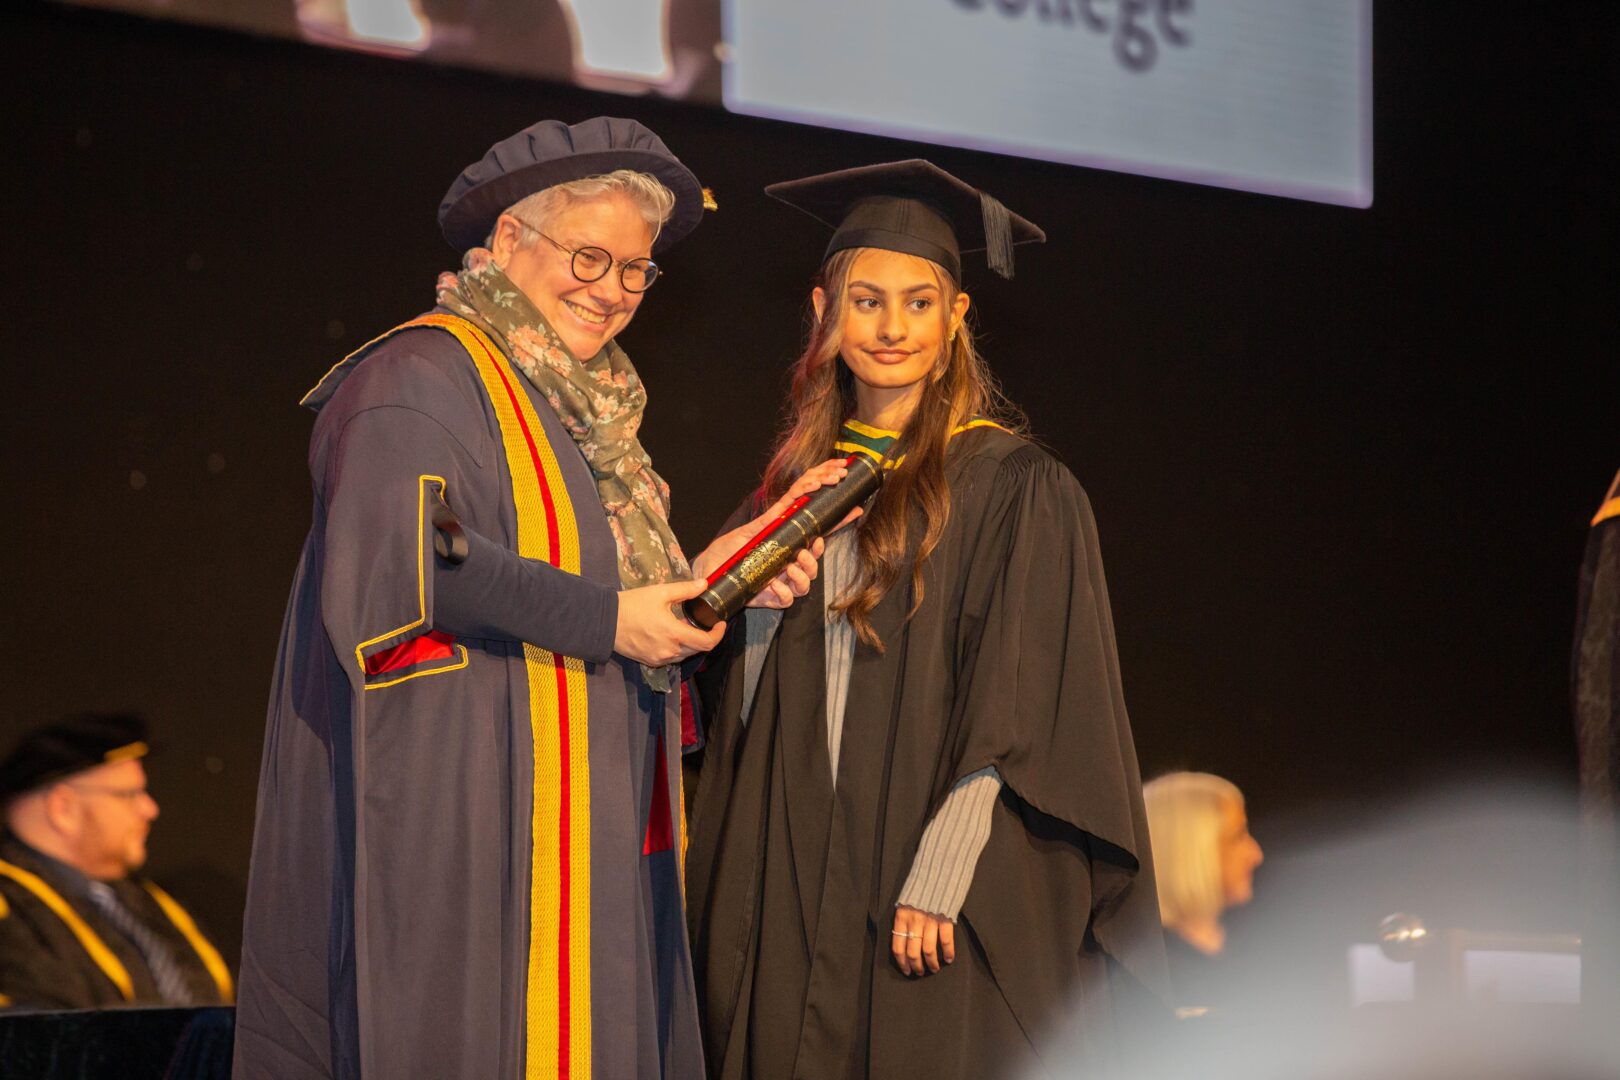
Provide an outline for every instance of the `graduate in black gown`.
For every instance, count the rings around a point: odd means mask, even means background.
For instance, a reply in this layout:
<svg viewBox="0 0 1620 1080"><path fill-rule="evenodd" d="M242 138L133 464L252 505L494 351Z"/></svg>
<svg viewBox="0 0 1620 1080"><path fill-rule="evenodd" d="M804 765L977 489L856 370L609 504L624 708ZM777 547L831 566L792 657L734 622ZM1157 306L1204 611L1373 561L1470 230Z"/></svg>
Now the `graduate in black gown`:
<svg viewBox="0 0 1620 1080"><path fill-rule="evenodd" d="M832 447L883 459L888 479L857 526L834 535L811 595L787 613L737 618L703 674L709 738L692 815L688 897L708 1068L721 1078L1092 1075L1120 1063L1141 1020L1164 1014L1164 958L1136 756L1125 710L1096 532L1085 493L1065 466L1025 437L974 348L959 253L984 248L991 268L1009 275L1013 243L1045 239L1036 226L929 163L910 160L775 185L768 192L836 228L812 297L815 329L793 373L788 426L752 504L766 504Z"/></svg>
<svg viewBox="0 0 1620 1080"><path fill-rule="evenodd" d="M1603 1017L1598 1023L1606 1026L1620 1004L1620 928L1614 915L1620 899L1620 477L1617 473L1593 519L1580 576L1572 680L1572 700L1580 759L1583 931L1582 995L1590 1016Z"/></svg>

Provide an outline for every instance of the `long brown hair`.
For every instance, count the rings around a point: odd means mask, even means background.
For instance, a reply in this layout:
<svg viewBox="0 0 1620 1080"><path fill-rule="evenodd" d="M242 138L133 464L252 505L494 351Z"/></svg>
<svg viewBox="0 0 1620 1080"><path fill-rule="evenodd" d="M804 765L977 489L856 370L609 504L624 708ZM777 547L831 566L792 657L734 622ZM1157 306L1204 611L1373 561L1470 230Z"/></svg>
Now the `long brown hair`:
<svg viewBox="0 0 1620 1080"><path fill-rule="evenodd" d="M857 527L859 569L851 589L832 606L848 618L862 641L880 651L885 647L871 624L870 613L899 579L905 561L913 506L922 512L923 533L911 574L912 602L907 619L916 613L924 597L923 567L940 539L950 514L950 497L944 470L951 432L970 419L986 416L1013 430L1022 431L1024 419L1001 394L990 371L975 348L972 331L965 320L941 349L939 360L895 447L904 453ZM779 498L799 475L828 457L842 425L855 408L855 378L840 356L847 305L846 294L851 267L866 247L837 251L823 266L818 283L826 295L822 318L814 319L807 346L793 366L783 429L760 484L760 506ZM948 319L961 286L940 265L930 263L940 283L942 319Z"/></svg>

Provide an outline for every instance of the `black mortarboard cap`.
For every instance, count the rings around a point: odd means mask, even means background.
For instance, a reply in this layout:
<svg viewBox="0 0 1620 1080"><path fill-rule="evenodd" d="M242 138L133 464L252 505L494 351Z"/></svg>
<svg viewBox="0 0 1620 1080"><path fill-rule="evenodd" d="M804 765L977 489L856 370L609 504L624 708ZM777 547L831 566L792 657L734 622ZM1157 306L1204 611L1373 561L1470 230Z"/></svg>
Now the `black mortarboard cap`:
<svg viewBox="0 0 1620 1080"><path fill-rule="evenodd" d="M85 714L68 718L26 733L0 762L0 802L34 789L92 767L145 756L150 750L145 722L138 716L129 714Z"/></svg>
<svg viewBox="0 0 1620 1080"><path fill-rule="evenodd" d="M984 250L990 269L1004 277L1012 277L1014 244L1045 241L1045 232L1028 220L1012 212L992 196L964 182L926 160L914 159L848 169L770 185L765 193L807 213L836 230L823 261L838 251L856 247L873 247L920 256L942 265L957 281L961 280L961 253Z"/></svg>
<svg viewBox="0 0 1620 1080"><path fill-rule="evenodd" d="M477 162L468 166L452 184L440 204L439 219L444 237L458 252L483 244L500 214L525 197L558 184L626 168L652 174L675 195L675 208L656 239L654 249L661 252L692 231L701 221L708 197L693 173L672 154L656 134L633 119L598 117L571 125L554 120L541 121L498 142Z"/></svg>

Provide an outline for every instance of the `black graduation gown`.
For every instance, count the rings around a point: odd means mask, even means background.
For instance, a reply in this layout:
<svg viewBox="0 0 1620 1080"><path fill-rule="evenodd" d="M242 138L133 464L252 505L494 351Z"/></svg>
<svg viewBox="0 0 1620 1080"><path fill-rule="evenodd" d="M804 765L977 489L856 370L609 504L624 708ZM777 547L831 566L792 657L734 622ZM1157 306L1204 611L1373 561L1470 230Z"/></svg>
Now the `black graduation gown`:
<svg viewBox="0 0 1620 1080"><path fill-rule="evenodd" d="M1167 930L1165 940L1172 992L1172 1000L1177 1009L1204 1009L1219 1008L1225 1005L1225 990L1232 978L1222 955L1212 955L1193 946L1177 933Z"/></svg>
<svg viewBox="0 0 1620 1080"><path fill-rule="evenodd" d="M1579 747L1582 808L1583 997L1592 1016L1610 1016L1620 1005L1620 932L1613 913L1620 891L1620 479L1617 475L1592 523L1580 578L1572 674L1572 701Z"/></svg>
<svg viewBox="0 0 1620 1080"><path fill-rule="evenodd" d="M83 881L8 833L0 834L0 1007L58 1010L165 1004L146 958L135 944L104 917L84 893ZM121 904L166 947L185 983L189 1005L229 1004L232 982L218 954L186 913L184 930L167 913L139 877L109 883Z"/></svg>
<svg viewBox="0 0 1620 1080"><path fill-rule="evenodd" d="M740 724L743 677L741 619L704 674L710 740L692 813L687 896L711 1074L726 1077L978 1077L1106 1065L1115 1059L1127 1018L1161 1013L1166 974L1137 763L1121 692L1109 608L1089 502L1070 472L1041 449L995 428L958 435L948 462L950 523L925 569L925 601L909 623L910 585L893 589L872 614L886 651L859 646L853 661L835 790L826 753L823 600L820 588L788 611L765 659L750 720ZM958 925L956 963L935 975L908 980L889 959L894 905L924 828L955 781L990 764L1005 783Z"/></svg>

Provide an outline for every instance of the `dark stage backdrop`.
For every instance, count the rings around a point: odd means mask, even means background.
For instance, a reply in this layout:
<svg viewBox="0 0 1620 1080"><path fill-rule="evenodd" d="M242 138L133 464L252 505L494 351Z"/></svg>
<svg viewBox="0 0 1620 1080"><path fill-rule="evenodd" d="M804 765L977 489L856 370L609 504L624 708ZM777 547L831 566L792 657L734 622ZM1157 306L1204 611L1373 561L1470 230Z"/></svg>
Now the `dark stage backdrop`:
<svg viewBox="0 0 1620 1080"><path fill-rule="evenodd" d="M1607 4L1513 18L1465 5L1380 5L1375 29L1376 205L1355 210L866 137L89 11L12 3L5 14L3 243L11 304L5 323L4 732L75 709L136 707L151 716L164 748L150 766L164 814L153 837L154 871L193 899L234 957L268 682L284 601L309 514L304 391L342 354L430 304L435 274L453 263L433 218L448 181L495 140L538 118L630 113L653 126L716 192L721 209L665 261L669 272L622 339L652 388L645 442L674 488L677 531L697 549L755 478L776 422L783 372L803 332L803 299L826 237L807 219L765 200L764 183L811 172L923 153L1045 225L1050 244L1020 251L1016 281L971 276L985 350L1042 438L1069 463L1091 495L1103 538L1126 687L1146 773L1190 765L1228 774L1249 792L1256 832L1317 807L1388 807L1413 790L1459 777L1534 772L1574 780L1566 685L1575 578L1586 523L1620 460L1615 421L1613 274L1613 124L1597 110L1615 22Z"/></svg>

